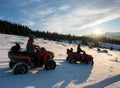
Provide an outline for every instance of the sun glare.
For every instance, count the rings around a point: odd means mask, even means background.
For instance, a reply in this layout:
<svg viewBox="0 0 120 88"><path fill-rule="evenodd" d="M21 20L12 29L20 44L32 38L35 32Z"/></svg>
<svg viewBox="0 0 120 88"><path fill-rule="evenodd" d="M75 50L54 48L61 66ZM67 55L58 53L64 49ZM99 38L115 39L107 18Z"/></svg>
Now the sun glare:
<svg viewBox="0 0 120 88"><path fill-rule="evenodd" d="M94 34L98 35L102 34L101 30L97 28L97 29L94 30Z"/></svg>

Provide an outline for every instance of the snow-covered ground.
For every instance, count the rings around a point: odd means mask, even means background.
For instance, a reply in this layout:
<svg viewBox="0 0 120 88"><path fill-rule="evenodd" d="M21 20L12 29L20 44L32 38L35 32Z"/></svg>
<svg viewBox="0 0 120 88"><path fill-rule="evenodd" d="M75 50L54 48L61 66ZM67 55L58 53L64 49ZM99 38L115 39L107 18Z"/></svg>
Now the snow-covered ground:
<svg viewBox="0 0 120 88"><path fill-rule="evenodd" d="M8 65L9 61L7 54L9 50L15 43L15 42L19 42L22 48L25 48L27 41L27 39L29 38L20 36L8 35L0 34L0 88L120 88L120 51L112 51L108 50L108 53L101 52L97 52L97 50L96 48L90 49L86 46L82 46L81 48L87 52L85 53L91 54L94 58L94 65L92 66L84 64L69 64L69 63L65 61L66 55L66 49L72 47L76 52L76 45L64 43L59 43L57 42L40 39L36 39L35 42L38 45L42 47L45 47L46 49L54 52L55 56L54 58L57 64L56 69L54 70L50 70L48 71L43 68L39 68L28 70L30 71L26 74L20 75L13 75Z"/></svg>

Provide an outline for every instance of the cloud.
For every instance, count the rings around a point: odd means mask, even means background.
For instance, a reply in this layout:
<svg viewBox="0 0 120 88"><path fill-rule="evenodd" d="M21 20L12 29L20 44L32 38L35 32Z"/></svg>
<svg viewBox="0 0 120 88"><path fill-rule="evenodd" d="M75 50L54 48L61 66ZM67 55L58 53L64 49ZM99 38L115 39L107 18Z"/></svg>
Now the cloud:
<svg viewBox="0 0 120 88"><path fill-rule="evenodd" d="M68 5L64 5L58 8L60 10L67 10L71 7Z"/></svg>
<svg viewBox="0 0 120 88"><path fill-rule="evenodd" d="M0 19L4 18L0 16Z"/></svg>
<svg viewBox="0 0 120 88"><path fill-rule="evenodd" d="M24 3L23 1L24 5L24 6L35 7L33 8L28 8L22 9L21 13L23 14L24 18L20 18L22 19L22 23L27 25L31 27L35 26L34 27L34 28L42 30L47 30L53 32L57 32L62 33L66 31L67 32L71 32L79 30L87 30L91 29L91 28L109 21L116 19L120 17L120 1L118 0L88 0L90 1L86 0L65 0L64 2L62 1L49 2L42 0L29 0L27 4L26 0Z"/></svg>
<svg viewBox="0 0 120 88"><path fill-rule="evenodd" d="M21 6L25 6L32 5L36 3L42 2L44 0L18 0L16 1L17 0L13 1L18 5Z"/></svg>
<svg viewBox="0 0 120 88"><path fill-rule="evenodd" d="M44 27L44 29L54 32L64 32L64 30L72 31L75 30L81 30L96 26L96 25L103 24L105 22L119 18L120 18L120 2L115 2L112 0L111 1L113 2L109 2L106 0L102 0L100 1L96 1L93 3L92 3L89 5L74 8L68 12L66 12L61 14L60 15L57 11L55 15L53 15L49 18L45 20L42 24ZM68 9L70 6L66 7L68 6L64 6L60 8L64 9ZM107 1L108 3L106 4L105 2ZM103 5L98 5L101 4Z"/></svg>
<svg viewBox="0 0 120 88"><path fill-rule="evenodd" d="M23 25L34 26L36 23L35 22L30 20L26 20L26 22L25 20L23 24L22 22Z"/></svg>
<svg viewBox="0 0 120 88"><path fill-rule="evenodd" d="M44 17L48 16L56 11L53 7L49 7L49 5L48 7L49 3L44 3L46 4L38 5L33 9L25 9L20 12L22 13L26 16L27 16L28 19L32 19L33 20L37 19L41 20L39 19L44 19Z"/></svg>

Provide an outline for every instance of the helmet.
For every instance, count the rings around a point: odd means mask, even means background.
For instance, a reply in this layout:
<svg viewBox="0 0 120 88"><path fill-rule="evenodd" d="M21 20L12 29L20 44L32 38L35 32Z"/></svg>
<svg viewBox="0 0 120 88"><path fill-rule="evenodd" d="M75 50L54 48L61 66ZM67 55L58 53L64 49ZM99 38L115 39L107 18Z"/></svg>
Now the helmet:
<svg viewBox="0 0 120 88"><path fill-rule="evenodd" d="M80 47L80 44L77 45Z"/></svg>
<svg viewBox="0 0 120 88"><path fill-rule="evenodd" d="M29 39L34 39L35 38L34 35L29 35Z"/></svg>
<svg viewBox="0 0 120 88"><path fill-rule="evenodd" d="M17 43L19 42L14 43L16 44L16 46L21 44Z"/></svg>

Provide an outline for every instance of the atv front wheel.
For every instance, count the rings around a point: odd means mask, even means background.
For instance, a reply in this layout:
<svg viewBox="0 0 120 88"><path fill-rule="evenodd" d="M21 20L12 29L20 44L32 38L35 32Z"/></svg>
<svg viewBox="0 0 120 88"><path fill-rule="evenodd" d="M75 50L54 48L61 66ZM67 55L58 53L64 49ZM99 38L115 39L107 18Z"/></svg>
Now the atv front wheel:
<svg viewBox="0 0 120 88"><path fill-rule="evenodd" d="M71 58L69 61L69 63L74 64L78 63L76 62L78 61L74 58Z"/></svg>
<svg viewBox="0 0 120 88"><path fill-rule="evenodd" d="M24 62L20 62L16 64L15 65L13 69L13 74L24 74L28 72L28 68L27 64L23 63Z"/></svg>
<svg viewBox="0 0 120 88"><path fill-rule="evenodd" d="M47 62L45 64L45 69L47 70L51 70L56 68L56 62L53 60L47 60Z"/></svg>

